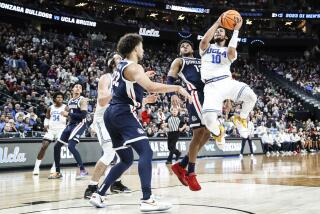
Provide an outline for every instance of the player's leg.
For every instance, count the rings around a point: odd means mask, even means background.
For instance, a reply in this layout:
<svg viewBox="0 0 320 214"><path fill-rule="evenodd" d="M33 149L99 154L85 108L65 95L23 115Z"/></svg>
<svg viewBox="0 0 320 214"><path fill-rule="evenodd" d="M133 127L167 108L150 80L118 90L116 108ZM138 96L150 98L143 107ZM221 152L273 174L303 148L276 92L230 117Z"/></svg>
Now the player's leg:
<svg viewBox="0 0 320 214"><path fill-rule="evenodd" d="M39 152L37 156L37 160L36 160L33 172L33 175L39 175L40 169L39 170L41 162L50 143L51 142L52 142L54 138L53 134L49 131L45 134L45 135L43 139L42 145Z"/></svg>
<svg viewBox="0 0 320 214"><path fill-rule="evenodd" d="M247 141L247 138L242 138L241 148L239 157L242 158L243 158L243 152L245 145Z"/></svg>
<svg viewBox="0 0 320 214"><path fill-rule="evenodd" d="M234 122L238 130L241 137L247 138L249 133L248 134L247 125L247 119L249 115L249 114L253 109L257 100L257 97L253 90L246 84L245 83L234 80L229 80L230 84L232 87L227 91L228 95L228 97L231 97L233 101L238 102L242 102L242 107L239 115L235 115L234 118Z"/></svg>
<svg viewBox="0 0 320 214"><path fill-rule="evenodd" d="M61 152L61 147L65 145L67 145L67 141L69 137L72 126L67 126L62 132L54 147L54 162L56 169L54 173L50 174L49 179L57 179L62 177L62 175L60 171L60 164L61 156L60 158Z"/></svg>
<svg viewBox="0 0 320 214"><path fill-rule="evenodd" d="M91 198L90 199L90 203L95 206L101 208L102 208L106 206L104 203L103 197L106 193L109 188L132 164L134 159L132 148L124 148L116 151L120 159L119 163L112 167L109 173L105 179L102 185L99 189L97 193L93 193Z"/></svg>
<svg viewBox="0 0 320 214"><path fill-rule="evenodd" d="M68 140L68 148L69 150L73 155L80 169L80 172L78 177L76 178L79 179L80 179L88 175L88 173L85 169L81 156L79 152L76 148L76 145L79 143L80 139L80 138L87 128L87 124L86 122L82 122L73 128L73 129Z"/></svg>
<svg viewBox="0 0 320 214"><path fill-rule="evenodd" d="M191 143L189 147L189 159L188 168L186 176L186 180L188 184L190 190L194 191L198 191L202 189L196 178L195 169L197 156L199 151L200 151L204 144L207 143L210 137L210 132L204 127L200 127L202 128L194 129L193 132L194 136L193 137Z"/></svg>

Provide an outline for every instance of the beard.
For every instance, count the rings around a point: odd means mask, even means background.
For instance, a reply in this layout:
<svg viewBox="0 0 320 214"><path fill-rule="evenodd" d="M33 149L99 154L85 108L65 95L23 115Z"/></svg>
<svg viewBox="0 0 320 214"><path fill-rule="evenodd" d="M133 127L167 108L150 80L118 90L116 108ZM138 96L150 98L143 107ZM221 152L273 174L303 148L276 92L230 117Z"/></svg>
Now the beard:
<svg viewBox="0 0 320 214"><path fill-rule="evenodd" d="M215 41L213 42L218 43L222 42L226 39L221 38L217 38L213 40Z"/></svg>

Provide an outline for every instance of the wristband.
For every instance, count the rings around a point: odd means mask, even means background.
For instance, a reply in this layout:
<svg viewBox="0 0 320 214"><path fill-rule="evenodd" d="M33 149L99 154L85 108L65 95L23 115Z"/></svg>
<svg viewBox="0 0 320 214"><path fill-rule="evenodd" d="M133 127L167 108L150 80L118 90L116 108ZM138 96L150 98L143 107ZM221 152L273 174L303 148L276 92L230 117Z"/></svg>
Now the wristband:
<svg viewBox="0 0 320 214"><path fill-rule="evenodd" d="M238 38L239 30L234 30L233 33L231 40L229 42L228 47L237 48L238 40Z"/></svg>

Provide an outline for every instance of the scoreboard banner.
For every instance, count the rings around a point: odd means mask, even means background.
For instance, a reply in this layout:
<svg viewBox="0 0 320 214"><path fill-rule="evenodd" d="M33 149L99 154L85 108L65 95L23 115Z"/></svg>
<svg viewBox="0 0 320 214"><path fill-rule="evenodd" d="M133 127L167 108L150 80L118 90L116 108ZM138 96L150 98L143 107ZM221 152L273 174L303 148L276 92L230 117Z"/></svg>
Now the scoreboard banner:
<svg viewBox="0 0 320 214"><path fill-rule="evenodd" d="M42 138L7 139L0 139L0 169L6 169L25 167L33 167L35 163L37 155L42 145ZM199 153L198 157L209 157L233 155L237 155L240 153L241 145L241 138L227 138L224 150L220 150L214 142L208 142ZM96 162L102 156L102 150L96 138L83 138L77 147L85 164L91 164ZM169 154L167 146L167 139L157 138L150 138L150 145L153 151L153 160L166 159ZM61 152L61 165L72 164L77 165L72 155L65 145L63 146ZM190 143L191 138L180 138L177 144L177 149L181 151L182 156L186 154ZM54 143L51 143L48 148L45 156L42 162L42 165L52 166L53 160L53 149ZM259 154L263 153L261 138L253 138L253 149L255 154ZM249 154L249 147L247 143L244 150L244 154ZM134 159L138 160L138 155L134 152Z"/></svg>

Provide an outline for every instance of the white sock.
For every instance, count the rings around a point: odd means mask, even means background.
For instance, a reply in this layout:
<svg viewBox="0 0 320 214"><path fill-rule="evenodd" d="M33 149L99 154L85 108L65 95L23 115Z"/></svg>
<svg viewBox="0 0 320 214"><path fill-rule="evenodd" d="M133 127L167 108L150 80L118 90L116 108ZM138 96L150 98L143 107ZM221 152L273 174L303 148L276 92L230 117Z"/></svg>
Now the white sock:
<svg viewBox="0 0 320 214"><path fill-rule="evenodd" d="M35 163L35 169L39 169L41 162L42 161L37 159Z"/></svg>
<svg viewBox="0 0 320 214"><path fill-rule="evenodd" d="M89 185L98 185L98 182L90 180Z"/></svg>

